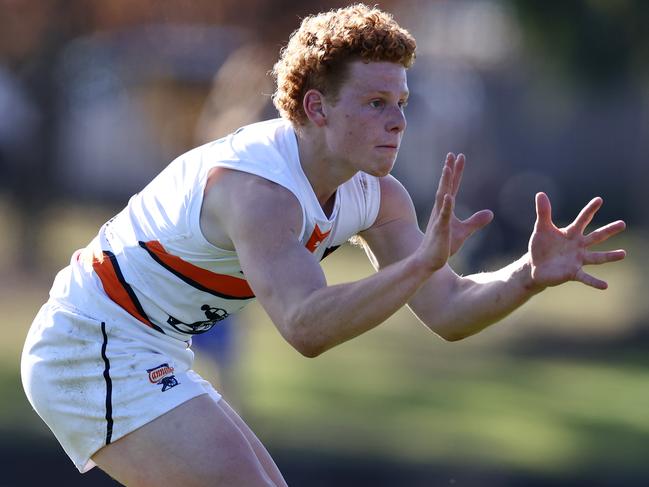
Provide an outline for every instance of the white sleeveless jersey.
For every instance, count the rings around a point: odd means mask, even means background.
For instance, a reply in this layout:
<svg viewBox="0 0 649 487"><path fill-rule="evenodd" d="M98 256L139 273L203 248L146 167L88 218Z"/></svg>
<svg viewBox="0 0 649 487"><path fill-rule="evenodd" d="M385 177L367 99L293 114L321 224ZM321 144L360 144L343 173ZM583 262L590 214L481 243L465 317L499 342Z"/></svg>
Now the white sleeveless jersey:
<svg viewBox="0 0 649 487"><path fill-rule="evenodd" d="M302 207L303 222L299 240L318 260L359 232L370 227L376 218L380 201L379 182L377 178L361 172L338 188L332 213L329 219L324 213L300 164L296 136L290 123L281 118L243 127L230 135L192 150L176 159L139 193L133 196L125 209L101 227L98 235L87 248L75 253L66 274L58 276L51 293L54 298L68 303L90 315L97 304L119 307L136 320L132 326L146 326L178 339L187 340L194 334L205 332L227 316L239 310L255 298L243 274L236 252L218 248L208 242L200 230L199 219L208 172L214 167L225 167L257 175L285 187L296 196Z"/></svg>

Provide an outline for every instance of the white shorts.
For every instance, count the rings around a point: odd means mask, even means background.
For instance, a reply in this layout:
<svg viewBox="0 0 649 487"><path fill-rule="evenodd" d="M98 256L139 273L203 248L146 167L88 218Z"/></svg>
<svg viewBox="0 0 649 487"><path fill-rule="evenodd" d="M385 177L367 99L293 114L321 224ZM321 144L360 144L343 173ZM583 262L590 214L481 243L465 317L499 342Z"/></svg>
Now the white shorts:
<svg viewBox="0 0 649 487"><path fill-rule="evenodd" d="M190 399L206 393L219 400L220 396L211 385L191 369L194 356L187 343L148 329L135 320L125 320L101 316L90 317L51 298L39 311L28 334L22 357L21 370L23 385L30 403L53 432L78 469L83 473L94 467L91 456L104 446L117 440Z"/></svg>

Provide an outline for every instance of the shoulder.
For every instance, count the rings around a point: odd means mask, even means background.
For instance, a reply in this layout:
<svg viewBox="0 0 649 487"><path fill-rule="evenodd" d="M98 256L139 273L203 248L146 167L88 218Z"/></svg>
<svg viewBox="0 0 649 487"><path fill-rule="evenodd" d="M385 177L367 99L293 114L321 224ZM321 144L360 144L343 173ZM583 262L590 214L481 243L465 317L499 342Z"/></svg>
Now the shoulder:
<svg viewBox="0 0 649 487"><path fill-rule="evenodd" d="M270 151L282 151L287 139L292 135L292 127L288 121L281 119L273 119L248 125L240 128L230 135L230 140L231 148L235 153L253 156L260 153L265 155Z"/></svg>
<svg viewBox="0 0 649 487"><path fill-rule="evenodd" d="M405 187L392 175L379 178L380 196L380 203L378 215L373 226L380 226L396 219L412 219L415 215L415 209L411 198Z"/></svg>
<svg viewBox="0 0 649 487"><path fill-rule="evenodd" d="M219 167L210 171L205 189L201 217L201 223L206 234L215 233L227 236L228 240L251 237L260 232L288 232L298 234L302 224L302 211L301 206L294 194L286 188L265 178L250 173Z"/></svg>

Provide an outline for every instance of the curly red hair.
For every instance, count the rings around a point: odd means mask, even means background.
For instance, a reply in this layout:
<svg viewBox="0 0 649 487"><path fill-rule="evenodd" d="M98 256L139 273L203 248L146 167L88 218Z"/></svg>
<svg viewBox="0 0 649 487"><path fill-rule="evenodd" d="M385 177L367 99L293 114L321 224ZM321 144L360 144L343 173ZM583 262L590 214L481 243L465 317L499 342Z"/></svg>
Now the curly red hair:
<svg viewBox="0 0 649 487"><path fill-rule="evenodd" d="M304 18L299 28L291 34L288 43L282 50L279 59L272 69L277 85L273 98L274 104L282 116L297 125L305 125L307 120L302 104L305 93L310 89L316 89L334 101L345 78L347 67L350 61L361 60L365 62L377 62L381 61L398 63L409 69L415 58L416 41L408 31L400 27L389 13L361 4L356 4L347 7L322 13Z"/></svg>

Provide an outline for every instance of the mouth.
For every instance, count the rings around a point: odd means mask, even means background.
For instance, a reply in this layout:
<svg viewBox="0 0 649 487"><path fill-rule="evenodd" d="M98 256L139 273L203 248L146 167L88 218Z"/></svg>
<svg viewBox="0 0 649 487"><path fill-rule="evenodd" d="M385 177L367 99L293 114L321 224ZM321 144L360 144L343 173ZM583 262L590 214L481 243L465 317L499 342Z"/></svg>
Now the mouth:
<svg viewBox="0 0 649 487"><path fill-rule="evenodd" d="M387 144L383 145L375 146L379 149L384 149L396 151L400 148L399 147L398 145L390 144Z"/></svg>

